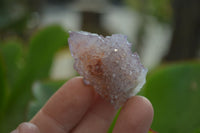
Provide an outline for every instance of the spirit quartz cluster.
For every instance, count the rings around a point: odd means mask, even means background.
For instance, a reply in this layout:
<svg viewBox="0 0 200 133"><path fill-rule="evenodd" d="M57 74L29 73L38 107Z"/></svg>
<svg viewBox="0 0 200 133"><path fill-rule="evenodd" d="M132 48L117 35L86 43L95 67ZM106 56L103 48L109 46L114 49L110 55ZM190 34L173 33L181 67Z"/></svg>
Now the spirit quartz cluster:
<svg viewBox="0 0 200 133"><path fill-rule="evenodd" d="M144 85L147 72L147 69L140 63L139 57L137 53L132 53L131 48L132 44L127 41L127 37L123 35L119 34L114 34L110 36L103 37L103 36L87 32L79 31L81 32L70 32L69 43L71 53L75 60L74 67L77 72L84 78L84 83L88 85L92 85L96 91L101 96L106 100L109 101L117 108L121 107L126 101L129 97L136 95L142 87Z"/></svg>

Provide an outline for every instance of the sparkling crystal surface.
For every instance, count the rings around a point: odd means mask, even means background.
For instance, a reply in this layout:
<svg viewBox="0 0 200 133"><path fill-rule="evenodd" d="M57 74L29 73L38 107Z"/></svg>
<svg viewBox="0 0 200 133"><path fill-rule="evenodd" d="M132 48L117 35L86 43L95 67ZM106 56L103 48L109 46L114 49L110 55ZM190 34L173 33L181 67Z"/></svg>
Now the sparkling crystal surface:
<svg viewBox="0 0 200 133"><path fill-rule="evenodd" d="M69 43L71 53L75 60L74 67L77 72L82 76L83 76L85 84L92 85L97 92L105 99L109 101L117 108L121 107L126 101L129 97L136 95L142 87L144 85L146 76L148 70L140 63L139 57L137 53L132 53L131 48L132 44L127 41L127 37L123 35L119 34L113 34L112 36L108 36L104 37L100 35L90 33L81 31L82 32L70 32Z"/></svg>

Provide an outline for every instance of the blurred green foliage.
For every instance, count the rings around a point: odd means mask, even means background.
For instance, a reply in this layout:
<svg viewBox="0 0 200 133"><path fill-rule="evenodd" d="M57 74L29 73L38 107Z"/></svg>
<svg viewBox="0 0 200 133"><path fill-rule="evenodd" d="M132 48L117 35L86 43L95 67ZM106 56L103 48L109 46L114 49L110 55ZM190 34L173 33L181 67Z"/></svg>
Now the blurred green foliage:
<svg viewBox="0 0 200 133"><path fill-rule="evenodd" d="M172 13L171 1L169 0L125 0L125 3L130 7L140 12L141 13L151 15L156 17L159 21L167 23L171 21Z"/></svg>
<svg viewBox="0 0 200 133"><path fill-rule="evenodd" d="M0 125L1 133L6 133L13 129L21 122L27 120L27 112L28 114L27 108L30 101L33 97L32 96L31 90L33 83L37 80L48 78L51 65L54 54L62 47L66 46L67 42L68 34L59 26L50 26L43 29L38 32L34 35L30 41L28 51L25 52L25 50L20 42L15 41L11 41L1 42L0 49L0 82L2 82L0 85L1 96L0 103Z"/></svg>
<svg viewBox="0 0 200 133"><path fill-rule="evenodd" d="M3 34L8 31L11 32L15 32L21 35L25 30L27 28L27 24L29 20L31 17L31 8L28 3L30 2L27 0L1 0L0 3L0 34Z"/></svg>
<svg viewBox="0 0 200 133"><path fill-rule="evenodd" d="M182 133L184 132L191 133L195 131L200 128L200 108L199 104L200 98L200 62L190 62L188 63L183 63L171 65L164 66L151 72L151 73L147 79L147 82L143 90L142 94L148 98L152 102L154 109L155 114L154 115L154 120L152 125L152 129L159 132L166 133Z"/></svg>
<svg viewBox="0 0 200 133"><path fill-rule="evenodd" d="M15 80L17 77L17 76L19 73L20 68L20 64L23 59L22 58L22 45L19 41L15 40L16 41L12 40L7 40L9 41L3 42L3 45L2 43L0 47L1 49L1 53L4 60L4 61L6 68L6 73L7 81L9 86L7 87L11 88L13 87Z"/></svg>
<svg viewBox="0 0 200 133"><path fill-rule="evenodd" d="M5 66L3 64L2 58L0 55L0 120L2 118L3 114L3 112L2 112L5 101L6 92L5 77Z"/></svg>

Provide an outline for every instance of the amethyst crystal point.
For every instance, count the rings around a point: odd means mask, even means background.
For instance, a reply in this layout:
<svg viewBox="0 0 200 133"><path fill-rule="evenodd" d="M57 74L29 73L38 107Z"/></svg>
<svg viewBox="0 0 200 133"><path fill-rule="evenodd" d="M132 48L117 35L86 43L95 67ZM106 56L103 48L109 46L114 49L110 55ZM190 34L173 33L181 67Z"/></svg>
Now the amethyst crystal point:
<svg viewBox="0 0 200 133"><path fill-rule="evenodd" d="M147 69L140 63L139 57L137 53L132 53L131 48L131 43L128 42L126 36L119 34L115 34L111 36L104 37L99 35L80 31L82 32L70 32L70 36L68 40L69 42L70 50L75 60L74 67L79 74L84 77L85 84L92 85L99 94L105 99L109 101L117 108L123 105L129 97L136 95L142 87L144 85L147 72Z"/></svg>

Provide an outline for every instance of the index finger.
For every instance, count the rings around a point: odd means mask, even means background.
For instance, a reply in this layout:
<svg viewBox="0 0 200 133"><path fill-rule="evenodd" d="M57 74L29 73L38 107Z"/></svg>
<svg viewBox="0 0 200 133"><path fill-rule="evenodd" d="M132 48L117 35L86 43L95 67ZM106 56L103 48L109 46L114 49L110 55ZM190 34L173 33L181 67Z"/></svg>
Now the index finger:
<svg viewBox="0 0 200 133"><path fill-rule="evenodd" d="M89 86L86 86L83 82L82 78L78 77L80 78L76 78L72 79L62 86L49 100L45 105L36 115L31 121L33 123L38 126L38 127L42 133L48 132L49 133L56 133L54 132L60 133L64 133L69 132L72 128L76 126L76 125L82 118L89 108L93 103L95 97L95 93L93 89Z"/></svg>
<svg viewBox="0 0 200 133"><path fill-rule="evenodd" d="M127 101L125 105L122 109L120 113L113 132L116 133L123 133L121 132L130 133L147 133L151 125L153 118L154 113L153 108L149 100L144 97L140 96L134 96Z"/></svg>

